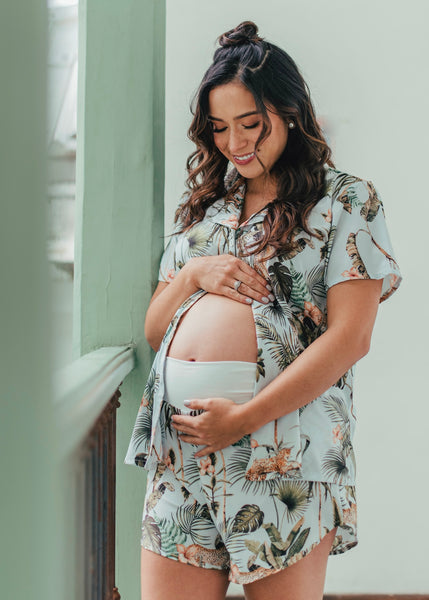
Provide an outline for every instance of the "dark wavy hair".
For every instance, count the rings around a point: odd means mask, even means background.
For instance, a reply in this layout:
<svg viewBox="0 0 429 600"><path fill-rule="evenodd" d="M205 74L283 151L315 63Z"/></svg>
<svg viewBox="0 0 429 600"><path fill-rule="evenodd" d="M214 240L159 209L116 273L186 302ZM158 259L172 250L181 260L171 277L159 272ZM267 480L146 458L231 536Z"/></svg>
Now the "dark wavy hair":
<svg viewBox="0 0 429 600"><path fill-rule="evenodd" d="M293 60L284 50L258 36L258 28L253 21L245 21L218 37L219 46L215 51L212 63L206 72L191 103L192 120L187 136L196 144L196 149L187 159L187 198L176 212L175 223L180 218L182 226L180 231L184 231L202 220L208 207L220 197L232 197L244 180L240 175L228 191L225 186L225 177L229 161L216 147L209 118L209 92L217 86L231 82L241 82L252 94L263 121L261 133L255 146L256 157L267 174L267 170L257 155L256 149L270 135L271 129L266 105L272 106L287 125L292 119L296 128L290 129L285 149L271 170L277 181L276 198L267 204L268 211L264 221L264 235L250 253L272 250L271 256L278 252L286 252L294 248L294 234L301 228L311 235L320 236L317 232L310 231L307 224L307 216L319 199L324 196L325 180L325 164L334 167L331 157L331 151L317 122L308 87Z"/></svg>

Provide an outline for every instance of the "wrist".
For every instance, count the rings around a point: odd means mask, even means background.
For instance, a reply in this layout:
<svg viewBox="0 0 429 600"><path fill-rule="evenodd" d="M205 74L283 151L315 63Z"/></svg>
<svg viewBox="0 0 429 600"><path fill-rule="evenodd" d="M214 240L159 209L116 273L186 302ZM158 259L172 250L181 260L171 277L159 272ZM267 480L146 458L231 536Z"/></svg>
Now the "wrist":
<svg viewBox="0 0 429 600"><path fill-rule="evenodd" d="M185 287L191 294L201 289L198 282L196 267L196 263L197 257L193 257L181 268L176 278L180 279Z"/></svg>
<svg viewBox="0 0 429 600"><path fill-rule="evenodd" d="M243 436L249 434L250 434L260 428L261 425L257 425L255 421L256 421L254 411L250 405L251 405L252 400L239 405L238 418L239 416L239 427L241 432Z"/></svg>
<svg viewBox="0 0 429 600"><path fill-rule="evenodd" d="M271 420L271 419L267 417L266 411L262 411L263 407L259 403L255 403L254 398L249 401L241 405L240 404L241 409L240 416L243 426L246 430L245 433L248 434L252 433L256 431Z"/></svg>

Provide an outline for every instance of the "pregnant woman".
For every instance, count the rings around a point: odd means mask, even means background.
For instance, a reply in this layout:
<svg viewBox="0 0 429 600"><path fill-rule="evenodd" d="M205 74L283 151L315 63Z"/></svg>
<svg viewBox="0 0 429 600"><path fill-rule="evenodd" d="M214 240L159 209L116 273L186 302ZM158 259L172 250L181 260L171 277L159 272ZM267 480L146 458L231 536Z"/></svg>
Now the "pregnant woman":
<svg viewBox="0 0 429 600"><path fill-rule="evenodd" d="M293 60L280 48L258 36L256 24L246 21L219 37L219 46L197 92L194 116L188 134L197 147L188 160L188 189L177 208L174 232L161 259L158 283L146 315L145 336L157 353L148 378L125 460L149 471L142 523L141 560L142 600L180 599L222 600L231 581L243 584L246 599L313 600L322 598L328 555L343 553L357 544L354 452L352 444L356 421L352 393L354 364L367 353L379 302L389 297L402 281L386 228L383 206L372 183L335 169L328 146L316 120L307 87Z"/></svg>

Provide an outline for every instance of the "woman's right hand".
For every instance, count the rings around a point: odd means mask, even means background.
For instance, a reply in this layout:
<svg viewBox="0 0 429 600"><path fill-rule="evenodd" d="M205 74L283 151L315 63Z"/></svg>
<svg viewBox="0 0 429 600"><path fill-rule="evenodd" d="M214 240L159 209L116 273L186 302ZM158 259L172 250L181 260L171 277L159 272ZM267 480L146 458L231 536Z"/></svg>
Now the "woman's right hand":
<svg viewBox="0 0 429 600"><path fill-rule="evenodd" d="M190 278L198 289L224 296L243 303L251 304L253 300L264 303L274 301L274 297L271 293L271 285L253 268L243 260L230 254L210 255L211 256L194 257L187 262L182 269L186 269ZM242 282L237 291L233 286L237 280Z"/></svg>

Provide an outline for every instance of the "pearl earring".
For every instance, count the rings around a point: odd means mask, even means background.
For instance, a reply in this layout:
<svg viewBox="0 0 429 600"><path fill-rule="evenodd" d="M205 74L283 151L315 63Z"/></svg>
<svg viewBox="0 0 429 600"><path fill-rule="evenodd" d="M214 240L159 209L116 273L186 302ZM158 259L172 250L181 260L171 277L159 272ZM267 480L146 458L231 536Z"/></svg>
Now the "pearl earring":
<svg viewBox="0 0 429 600"><path fill-rule="evenodd" d="M292 129L296 126L295 125L293 121L290 121L288 125L289 128Z"/></svg>

